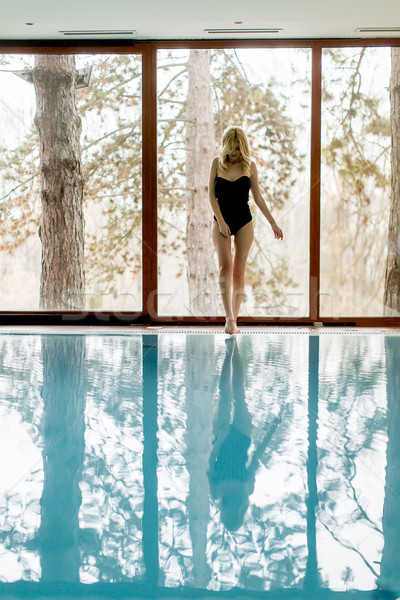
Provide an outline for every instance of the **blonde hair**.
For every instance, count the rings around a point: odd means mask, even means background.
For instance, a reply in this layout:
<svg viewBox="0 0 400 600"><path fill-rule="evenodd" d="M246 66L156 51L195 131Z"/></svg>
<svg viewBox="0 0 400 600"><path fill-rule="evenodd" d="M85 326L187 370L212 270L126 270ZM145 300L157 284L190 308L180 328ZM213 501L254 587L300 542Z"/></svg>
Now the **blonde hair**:
<svg viewBox="0 0 400 600"><path fill-rule="evenodd" d="M249 144L247 136L244 130L238 126L229 126L224 132L222 136L219 151L219 158L218 163L220 168L225 172L228 168L227 164L229 160L229 155L232 151L235 145L238 143L243 162L243 170L248 173L250 173L251 160Z"/></svg>

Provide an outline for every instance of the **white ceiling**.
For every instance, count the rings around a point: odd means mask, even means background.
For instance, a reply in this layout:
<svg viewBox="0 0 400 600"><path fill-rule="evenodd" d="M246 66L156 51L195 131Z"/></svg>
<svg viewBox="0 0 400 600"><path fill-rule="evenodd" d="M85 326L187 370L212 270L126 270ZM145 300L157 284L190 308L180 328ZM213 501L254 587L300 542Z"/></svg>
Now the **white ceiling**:
<svg viewBox="0 0 400 600"><path fill-rule="evenodd" d="M197 0L139 0L69 0L62 2L58 0L0 0L0 38L12 40L57 39L171 39L229 39L330 38L385 37L400 37L400 0L328 0ZM67 35L59 32L67 30L136 30L134 34L81 34ZM241 28L280 28L281 32L269 34L237 32ZM356 29L365 27L398 28L398 31L359 33ZM226 34L205 32L206 28L233 28L235 32Z"/></svg>

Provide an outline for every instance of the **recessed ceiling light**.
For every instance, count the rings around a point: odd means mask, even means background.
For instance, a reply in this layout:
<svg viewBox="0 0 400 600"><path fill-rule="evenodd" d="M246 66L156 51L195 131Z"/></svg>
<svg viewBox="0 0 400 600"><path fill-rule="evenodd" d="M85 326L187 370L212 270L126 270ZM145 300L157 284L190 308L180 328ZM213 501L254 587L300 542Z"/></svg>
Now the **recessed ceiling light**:
<svg viewBox="0 0 400 600"><path fill-rule="evenodd" d="M240 21L236 21L233 23L237 24L241 24L244 22Z"/></svg>
<svg viewBox="0 0 400 600"><path fill-rule="evenodd" d="M384 32L400 32L400 27L361 27L356 29L356 31L361 32Z"/></svg>
<svg viewBox="0 0 400 600"><path fill-rule="evenodd" d="M130 35L138 33L136 30L59 30L59 33L63 33L65 35Z"/></svg>
<svg viewBox="0 0 400 600"><path fill-rule="evenodd" d="M216 34L239 33L265 34L279 33L283 28L264 28L260 29L254 28L208 28L203 31L205 31L211 34Z"/></svg>
<svg viewBox="0 0 400 600"><path fill-rule="evenodd" d="M27 23L24 24L26 25L28 25L31 26L35 24L31 22L27 22Z"/></svg>

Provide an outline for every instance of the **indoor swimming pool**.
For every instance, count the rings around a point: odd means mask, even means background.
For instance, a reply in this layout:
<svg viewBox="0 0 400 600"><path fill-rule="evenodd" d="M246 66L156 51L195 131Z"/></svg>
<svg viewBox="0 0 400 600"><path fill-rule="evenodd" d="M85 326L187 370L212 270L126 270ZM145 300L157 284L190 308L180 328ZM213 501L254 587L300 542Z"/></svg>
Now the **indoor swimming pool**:
<svg viewBox="0 0 400 600"><path fill-rule="evenodd" d="M54 333L43 330L11 330L0 336L0 595L9 598L230 598L397 598L400 591L400 334L394 330L275 330L231 336L209 332L120 330L61 331Z"/></svg>

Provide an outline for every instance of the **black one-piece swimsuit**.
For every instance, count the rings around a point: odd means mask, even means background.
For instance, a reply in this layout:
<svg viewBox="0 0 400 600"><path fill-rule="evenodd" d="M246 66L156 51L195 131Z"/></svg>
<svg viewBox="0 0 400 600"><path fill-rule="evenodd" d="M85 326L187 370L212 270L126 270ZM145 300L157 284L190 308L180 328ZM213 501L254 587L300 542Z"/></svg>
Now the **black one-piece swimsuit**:
<svg viewBox="0 0 400 600"><path fill-rule="evenodd" d="M217 176L215 180L215 194L218 201L222 216L229 227L231 234L235 235L241 228L252 220L252 215L248 203L249 199L250 179L248 176L244 175L233 181ZM213 219L217 220L215 214Z"/></svg>

